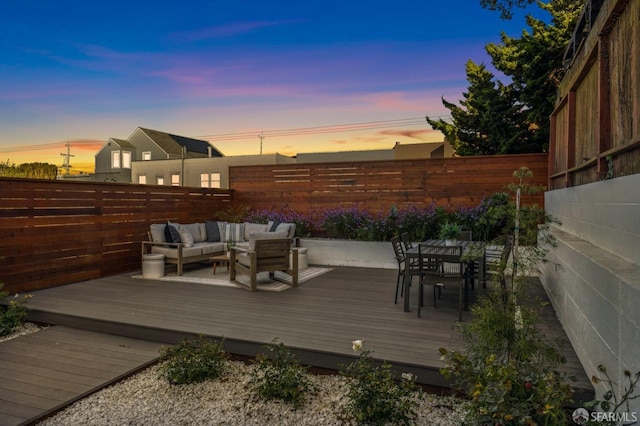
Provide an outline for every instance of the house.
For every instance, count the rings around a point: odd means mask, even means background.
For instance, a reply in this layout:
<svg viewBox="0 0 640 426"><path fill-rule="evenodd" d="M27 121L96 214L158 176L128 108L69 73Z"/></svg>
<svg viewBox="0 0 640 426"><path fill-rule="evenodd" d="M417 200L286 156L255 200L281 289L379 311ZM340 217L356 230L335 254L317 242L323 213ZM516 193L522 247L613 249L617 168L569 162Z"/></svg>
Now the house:
<svg viewBox="0 0 640 426"><path fill-rule="evenodd" d="M224 155L213 146L209 142L150 129L139 127L126 140L113 138L108 139L95 156L95 174L92 180L101 181L147 183L143 178L132 173L134 163L140 161L165 160L178 159L178 167L160 175L154 175L154 180L148 183L161 184L169 183L180 185L184 174L183 166L186 159L199 158L224 157Z"/></svg>

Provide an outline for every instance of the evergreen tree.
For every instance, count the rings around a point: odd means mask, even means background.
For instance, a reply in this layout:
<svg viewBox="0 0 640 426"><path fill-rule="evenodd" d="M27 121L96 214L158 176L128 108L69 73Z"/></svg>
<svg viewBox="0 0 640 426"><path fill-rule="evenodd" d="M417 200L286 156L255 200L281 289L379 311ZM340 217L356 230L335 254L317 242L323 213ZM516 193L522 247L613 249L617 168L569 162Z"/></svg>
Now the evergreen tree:
<svg viewBox="0 0 640 426"><path fill-rule="evenodd" d="M450 110L453 118L453 124L440 120L427 119L432 128L442 131L454 150L459 155L487 155L516 153L521 152L519 144L526 136L526 130L522 130L523 124L521 123L523 116L517 103L512 94L511 88L499 82L494 82L494 75L488 71L483 64L479 65L470 60L466 64L467 78L470 84L468 91L463 93L464 99L460 101L461 107L442 99L443 104Z"/></svg>
<svg viewBox="0 0 640 426"><path fill-rule="evenodd" d="M521 39L502 35L502 44L490 44L485 48L492 59L493 66L512 80L507 84L494 80L494 76L481 65L477 65L470 61L466 64L469 88L458 106L442 98L443 105L452 112L453 123L447 123L442 120L426 119L434 129L442 131L457 155L480 155L518 153L544 152L548 149L549 131L549 117L554 107L557 87L564 74L562 63L563 54L570 39L584 0L552 0L548 3L538 2L538 6L552 15L549 25L528 15L527 22L532 32L523 31ZM524 7L529 0L480 0L484 8L510 11L513 6Z"/></svg>

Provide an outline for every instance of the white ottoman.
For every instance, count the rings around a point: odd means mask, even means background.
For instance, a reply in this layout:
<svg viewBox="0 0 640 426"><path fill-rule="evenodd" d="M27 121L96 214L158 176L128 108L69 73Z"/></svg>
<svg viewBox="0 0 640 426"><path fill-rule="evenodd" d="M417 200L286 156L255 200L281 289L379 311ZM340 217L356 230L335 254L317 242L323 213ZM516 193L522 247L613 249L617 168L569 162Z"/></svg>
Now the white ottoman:
<svg viewBox="0 0 640 426"><path fill-rule="evenodd" d="M160 278L165 275L165 264L164 260L165 256L164 254L144 254L142 260L142 272L143 278L151 279Z"/></svg>

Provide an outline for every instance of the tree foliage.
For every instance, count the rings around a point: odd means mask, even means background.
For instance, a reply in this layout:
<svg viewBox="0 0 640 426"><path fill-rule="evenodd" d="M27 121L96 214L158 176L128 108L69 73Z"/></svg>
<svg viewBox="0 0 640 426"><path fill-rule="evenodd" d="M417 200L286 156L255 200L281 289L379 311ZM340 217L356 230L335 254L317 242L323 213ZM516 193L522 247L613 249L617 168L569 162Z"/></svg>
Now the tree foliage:
<svg viewBox="0 0 640 426"><path fill-rule="evenodd" d="M488 44L485 49L491 58L492 65L510 79L508 83L502 83L482 65L468 61L466 69L469 86L458 106L442 98L443 105L452 112L452 123L441 120L426 119L434 129L442 131L458 155L483 155L517 153L545 152L548 148L550 122L549 117L554 107L557 87L564 74L562 61L564 52L570 39L584 0L552 0L548 3L537 2L538 6L552 16L548 23L528 15L526 21L531 31L524 30L520 38L510 37L503 33L501 44ZM493 10L508 11L515 6L524 7L530 0L480 0L483 6Z"/></svg>
<svg viewBox="0 0 640 426"><path fill-rule="evenodd" d="M32 178L37 179L56 179L58 170L56 166L51 164L38 162L32 163L25 163L18 165L7 162L0 163L0 176L7 177Z"/></svg>
<svg viewBox="0 0 640 426"><path fill-rule="evenodd" d="M515 7L524 8L529 5L534 3L537 0L480 0L481 6L486 9L499 11L503 19L511 19L513 15L511 10Z"/></svg>

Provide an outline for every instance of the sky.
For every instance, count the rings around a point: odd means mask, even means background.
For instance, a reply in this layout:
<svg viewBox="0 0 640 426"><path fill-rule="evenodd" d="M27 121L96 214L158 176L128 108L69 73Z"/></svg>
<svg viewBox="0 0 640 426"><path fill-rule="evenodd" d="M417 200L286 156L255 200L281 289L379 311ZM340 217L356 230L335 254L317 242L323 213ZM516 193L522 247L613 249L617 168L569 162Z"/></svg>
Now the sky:
<svg viewBox="0 0 640 426"><path fill-rule="evenodd" d="M2 0L0 4L0 163L46 162L61 166L70 143L72 173L93 171L95 154L109 137L127 139L138 126L208 140L225 155L259 154L262 145L263 153L331 152L370 149L391 149L397 141L404 144L444 140L442 134L431 129L424 116L449 118L449 111L442 106L441 98L458 103L467 87L465 64L468 59L491 65L483 46L500 42L501 32L518 37L526 27L523 11L509 21L501 20L498 13L480 8L480 0L433 0L382 2L316 0L294 1L198 1Z"/></svg>

